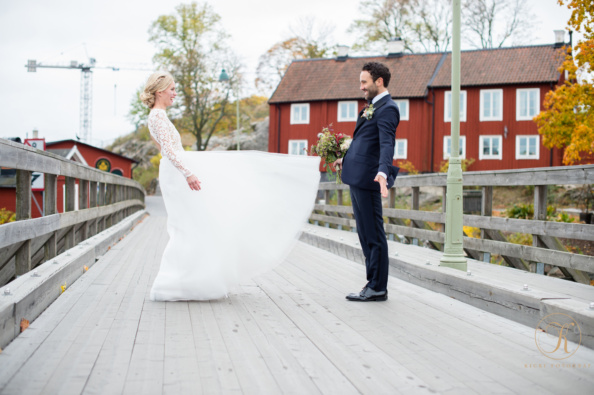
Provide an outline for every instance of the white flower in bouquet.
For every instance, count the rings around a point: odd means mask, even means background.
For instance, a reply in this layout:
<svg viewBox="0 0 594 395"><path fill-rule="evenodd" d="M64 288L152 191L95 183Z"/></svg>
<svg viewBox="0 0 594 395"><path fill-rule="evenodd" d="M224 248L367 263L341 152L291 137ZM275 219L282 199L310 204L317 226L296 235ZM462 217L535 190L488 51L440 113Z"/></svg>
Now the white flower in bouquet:
<svg viewBox="0 0 594 395"><path fill-rule="evenodd" d="M344 138L344 139L340 146L341 151L344 153L349 149L352 141L352 138Z"/></svg>

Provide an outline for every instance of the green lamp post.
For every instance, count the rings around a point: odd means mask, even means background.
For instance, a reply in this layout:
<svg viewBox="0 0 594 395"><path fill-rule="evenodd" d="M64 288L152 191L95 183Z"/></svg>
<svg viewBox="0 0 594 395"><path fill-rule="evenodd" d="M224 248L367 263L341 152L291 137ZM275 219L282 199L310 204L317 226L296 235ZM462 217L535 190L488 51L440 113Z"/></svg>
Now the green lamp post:
<svg viewBox="0 0 594 395"><path fill-rule="evenodd" d="M451 149L447 177L446 207L445 242L444 253L440 261L440 266L449 267L465 271L467 270L467 263L463 249L463 182L461 160L459 152L460 117L460 40L461 0L453 0L452 64L451 109Z"/></svg>
<svg viewBox="0 0 594 395"><path fill-rule="evenodd" d="M239 96L237 91L236 94L236 102L237 104L236 109L236 113L237 137L237 149L239 152L240 148L239 136L240 130L240 122L239 101ZM219 79L220 82L226 82L230 81L230 78L225 69L222 69Z"/></svg>

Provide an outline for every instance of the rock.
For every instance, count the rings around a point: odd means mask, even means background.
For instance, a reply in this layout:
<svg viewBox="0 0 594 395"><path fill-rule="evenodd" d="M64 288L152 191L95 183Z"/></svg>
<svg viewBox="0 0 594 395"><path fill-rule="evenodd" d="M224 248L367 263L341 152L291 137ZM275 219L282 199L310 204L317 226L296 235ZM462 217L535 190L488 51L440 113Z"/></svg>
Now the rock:
<svg viewBox="0 0 594 395"><path fill-rule="evenodd" d="M155 144L151 141L142 141L135 139L130 139L122 144L112 147L111 151L118 154L137 160L139 162L138 166L145 169L151 167L150 159L159 153L159 151Z"/></svg>
<svg viewBox="0 0 594 395"><path fill-rule="evenodd" d="M268 151L269 125L269 117L259 122L255 122L251 124L251 131L243 131L239 132L236 130L225 136L215 136L210 139L207 149L212 151L221 150L236 150L238 141L240 146L240 150L249 150ZM193 151L196 147L194 144Z"/></svg>

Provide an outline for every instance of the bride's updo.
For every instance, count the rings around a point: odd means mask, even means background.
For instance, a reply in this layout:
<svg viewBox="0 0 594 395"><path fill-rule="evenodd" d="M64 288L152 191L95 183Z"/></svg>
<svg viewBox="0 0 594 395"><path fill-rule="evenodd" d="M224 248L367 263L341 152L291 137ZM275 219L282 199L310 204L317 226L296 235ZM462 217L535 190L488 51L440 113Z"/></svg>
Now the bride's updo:
<svg viewBox="0 0 594 395"><path fill-rule="evenodd" d="M148 79L145 86L143 91L140 96L140 100L147 106L150 108L153 108L156 99L155 92L161 92L167 89L170 84L174 82L173 78L171 74L167 72L154 72Z"/></svg>

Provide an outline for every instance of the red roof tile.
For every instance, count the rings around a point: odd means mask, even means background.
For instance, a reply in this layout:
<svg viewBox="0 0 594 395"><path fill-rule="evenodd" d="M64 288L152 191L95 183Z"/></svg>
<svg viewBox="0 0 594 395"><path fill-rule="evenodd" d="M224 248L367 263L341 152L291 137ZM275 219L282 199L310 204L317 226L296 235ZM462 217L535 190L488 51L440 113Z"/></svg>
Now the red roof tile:
<svg viewBox="0 0 594 395"><path fill-rule="evenodd" d="M396 58L378 57L359 57L347 58L344 62L333 59L297 60L290 65L285 75L269 101L270 103L348 99L362 99L363 95L359 88L359 77L361 69L366 62L373 61L383 62L390 69L392 76L388 89L393 97L424 97L426 87L442 55L438 53L421 55L411 54Z"/></svg>
<svg viewBox="0 0 594 395"><path fill-rule="evenodd" d="M526 83L557 82L560 76L557 70L563 61L564 54L562 48L555 48L551 45L484 50L462 51L461 56L461 86L496 85ZM451 53L449 53L431 86L436 87L449 87L451 83Z"/></svg>
<svg viewBox="0 0 594 395"><path fill-rule="evenodd" d="M427 85L434 87L446 87L450 85L451 77L451 53L447 54L442 65L438 68L443 53L430 53L426 54L406 54L400 57L355 57L340 61L331 59L296 60L291 65L268 103L298 102L324 100L362 99L363 95L359 88L359 76L361 68L367 61L380 61L390 68L392 75L389 88L392 97L399 98L425 97ZM563 59L561 50L550 45L542 46L520 47L485 50L462 51L461 58L462 65L461 80L463 86L484 85L494 85L520 83L555 82L560 78L557 70Z"/></svg>

